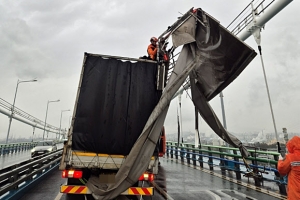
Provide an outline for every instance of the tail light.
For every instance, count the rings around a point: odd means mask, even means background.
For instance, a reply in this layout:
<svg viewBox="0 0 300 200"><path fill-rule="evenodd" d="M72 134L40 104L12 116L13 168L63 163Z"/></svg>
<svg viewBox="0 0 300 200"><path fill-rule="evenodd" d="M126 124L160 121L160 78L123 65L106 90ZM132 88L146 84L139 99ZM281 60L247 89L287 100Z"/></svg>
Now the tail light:
<svg viewBox="0 0 300 200"><path fill-rule="evenodd" d="M154 179L154 175L150 173L145 173L140 176L139 181L147 181L152 182Z"/></svg>
<svg viewBox="0 0 300 200"><path fill-rule="evenodd" d="M64 170L62 173L62 178L75 178L79 179L82 178L82 171L76 170Z"/></svg>

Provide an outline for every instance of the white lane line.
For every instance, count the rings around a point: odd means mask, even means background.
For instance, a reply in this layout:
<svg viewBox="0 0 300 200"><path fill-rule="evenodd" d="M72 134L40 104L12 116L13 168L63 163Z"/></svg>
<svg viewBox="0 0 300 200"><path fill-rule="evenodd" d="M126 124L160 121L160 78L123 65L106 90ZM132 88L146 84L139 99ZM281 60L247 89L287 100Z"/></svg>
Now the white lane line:
<svg viewBox="0 0 300 200"><path fill-rule="evenodd" d="M219 194L224 196L231 200L240 200L231 196L226 193L222 192L225 190L217 190L217 191ZM230 190L228 190L228 191L232 191ZM226 191L227 191L227 190L226 190Z"/></svg>
<svg viewBox="0 0 300 200"><path fill-rule="evenodd" d="M63 195L64 194L59 192L55 198L54 200L60 200ZM67 183L66 181L63 185L67 184Z"/></svg>
<svg viewBox="0 0 300 200"><path fill-rule="evenodd" d="M204 191L208 193L212 196L215 197L215 200L221 200L221 197L214 193L209 190Z"/></svg>
<svg viewBox="0 0 300 200"><path fill-rule="evenodd" d="M246 199L255 200L259 200L253 197L249 196L248 196L242 193L235 191L231 190L233 191L230 191L241 196L245 198Z"/></svg>
<svg viewBox="0 0 300 200"><path fill-rule="evenodd" d="M174 200L170 195L169 196L167 192L166 192L161 188L153 181L153 182L150 183L154 186L154 187L157 191L158 189L158 192L162 194L167 200Z"/></svg>
<svg viewBox="0 0 300 200"><path fill-rule="evenodd" d="M55 198L54 200L60 200L63 194L64 193L58 193L58 194Z"/></svg>

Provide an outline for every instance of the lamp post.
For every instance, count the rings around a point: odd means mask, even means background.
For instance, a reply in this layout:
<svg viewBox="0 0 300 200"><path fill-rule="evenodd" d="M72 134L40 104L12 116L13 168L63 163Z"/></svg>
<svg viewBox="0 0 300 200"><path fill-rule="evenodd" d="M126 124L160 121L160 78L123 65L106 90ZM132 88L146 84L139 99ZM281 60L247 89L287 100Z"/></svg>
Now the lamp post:
<svg viewBox="0 0 300 200"><path fill-rule="evenodd" d="M60 124L59 130L58 137L60 136L61 126L62 116L63 112L70 111L70 109L66 110L61 110Z"/></svg>
<svg viewBox="0 0 300 200"><path fill-rule="evenodd" d="M9 125L7 134L6 143L7 145L9 136L11 126L12 118L12 117L14 113L15 102L18 88L19 83L30 82L35 82L38 80L36 79L22 81L18 79L16 88L15 92L14 99L11 111L11 115L9 117Z"/></svg>
<svg viewBox="0 0 300 200"><path fill-rule="evenodd" d="M43 136L43 141L44 139L45 132L47 117L49 103L57 102L61 101L59 99L54 101L49 101L48 99L47 105L46 114L44 127Z"/></svg>

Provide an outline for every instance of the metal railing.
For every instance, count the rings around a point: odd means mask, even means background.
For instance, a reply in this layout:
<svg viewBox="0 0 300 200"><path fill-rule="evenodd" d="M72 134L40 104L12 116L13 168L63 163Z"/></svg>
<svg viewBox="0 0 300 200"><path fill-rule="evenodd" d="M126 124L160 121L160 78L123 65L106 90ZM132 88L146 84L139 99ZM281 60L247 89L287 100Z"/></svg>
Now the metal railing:
<svg viewBox="0 0 300 200"><path fill-rule="evenodd" d="M12 154L17 153L22 151L26 151L30 150L36 146L38 142L37 141L35 142L28 142L14 143L4 144L0 144L0 156L8 154ZM55 140L55 143L58 144L63 143L63 141L59 140Z"/></svg>
<svg viewBox="0 0 300 200"><path fill-rule="evenodd" d="M37 145L37 142L23 142L21 143L16 143L4 144L0 144L0 155L11 154L23 151L26 151L31 149Z"/></svg>
<svg viewBox="0 0 300 200"><path fill-rule="evenodd" d="M273 0L259 0L255 2L254 1L254 0L246 6L246 8L230 23L227 27L227 29L231 31L234 35L237 35L242 31L254 20L253 17L253 12L255 12L255 15L259 16L262 13L275 1Z"/></svg>
<svg viewBox="0 0 300 200"><path fill-rule="evenodd" d="M34 126L38 128L42 128L43 129L44 124L45 126L45 122L35 117L20 109L14 106L14 109L12 117L15 118L15 116L19 116L19 117L23 118L29 122ZM11 104L3 99L1 98L0 98L0 111L1 113L6 115L10 115L12 110L12 104ZM59 131L59 128L52 125L46 123L46 127L50 130L46 130L50 132L55 132L55 133ZM4 112L6 110L9 112ZM4 110L1 109L2 108L4 108Z"/></svg>
<svg viewBox="0 0 300 200"><path fill-rule="evenodd" d="M251 169L248 169L243 160L238 148L227 147L223 146L203 145L196 147L192 144L184 143L177 145L177 142L167 142L167 149L166 154L168 158L179 160L190 165L197 166L201 168L207 168L211 171L220 170L223 175L228 171L234 172L237 180L242 180L242 175L246 178L253 178L256 187L262 187L263 181L267 181L274 182L278 185L280 194L282 195L286 195L286 191L285 188L286 182L283 177L281 177L277 170L277 165L278 159L280 154L278 152L268 151L262 151L255 149L248 149L250 156L244 160ZM274 175L268 176L265 176L270 173L274 173Z"/></svg>
<svg viewBox="0 0 300 200"><path fill-rule="evenodd" d="M26 161L21 164L14 165L1 170L0 173L0 199L6 199L4 200L13 199L18 199L23 196L26 191L30 189L29 184L31 187L33 186L43 179L45 175L54 170L58 168L62 153L62 150L57 150L57 151L44 155L33 158Z"/></svg>

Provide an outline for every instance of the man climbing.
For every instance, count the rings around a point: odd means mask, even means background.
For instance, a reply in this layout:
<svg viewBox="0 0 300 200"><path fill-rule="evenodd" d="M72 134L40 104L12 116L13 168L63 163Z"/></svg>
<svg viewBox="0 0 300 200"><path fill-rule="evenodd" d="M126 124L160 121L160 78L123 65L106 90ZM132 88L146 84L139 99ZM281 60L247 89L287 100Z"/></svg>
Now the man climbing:
<svg viewBox="0 0 300 200"><path fill-rule="evenodd" d="M151 44L148 46L147 51L149 58L151 58L151 60L156 60L157 54L157 45L158 39L156 37L152 37L150 40Z"/></svg>

